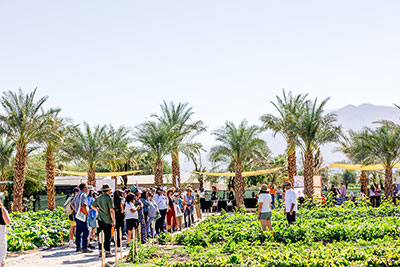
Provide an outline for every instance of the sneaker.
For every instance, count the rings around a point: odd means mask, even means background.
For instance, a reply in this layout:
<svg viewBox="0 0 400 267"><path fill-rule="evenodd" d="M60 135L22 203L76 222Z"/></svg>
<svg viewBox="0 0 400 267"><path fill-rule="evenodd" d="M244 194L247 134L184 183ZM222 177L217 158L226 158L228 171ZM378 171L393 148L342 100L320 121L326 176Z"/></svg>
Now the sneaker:
<svg viewBox="0 0 400 267"><path fill-rule="evenodd" d="M82 249L81 248L77 248L76 251L77 252L82 252Z"/></svg>
<svg viewBox="0 0 400 267"><path fill-rule="evenodd" d="M108 252L104 254L106 255L104 256L109 257L114 257L115 255L109 252Z"/></svg>
<svg viewBox="0 0 400 267"><path fill-rule="evenodd" d="M69 240L69 247L73 247L75 245L73 241L74 240Z"/></svg>
<svg viewBox="0 0 400 267"><path fill-rule="evenodd" d="M93 251L89 249L84 249L83 248L82 253L92 253Z"/></svg>

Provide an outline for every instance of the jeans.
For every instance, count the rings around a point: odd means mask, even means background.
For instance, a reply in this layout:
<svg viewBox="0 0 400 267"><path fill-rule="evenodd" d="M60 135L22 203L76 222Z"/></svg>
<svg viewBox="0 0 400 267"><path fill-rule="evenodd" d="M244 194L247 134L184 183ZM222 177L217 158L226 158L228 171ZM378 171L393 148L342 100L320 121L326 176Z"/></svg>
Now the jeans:
<svg viewBox="0 0 400 267"><path fill-rule="evenodd" d="M167 211L167 209L163 209L165 210L159 210L161 216L158 220L157 218L156 225L156 230L157 234L161 232L164 232L164 227L165 219Z"/></svg>
<svg viewBox="0 0 400 267"><path fill-rule="evenodd" d="M104 249L106 253L110 253L111 251L110 245L111 237L111 232L112 226L111 224L107 224L99 220L98 221L98 227L97 232L99 236L99 250L101 250L100 234L103 230L104 232Z"/></svg>
<svg viewBox="0 0 400 267"><path fill-rule="evenodd" d="M189 207L191 208L186 208L185 211L185 227L187 228L191 226L192 220L193 206Z"/></svg>
<svg viewBox="0 0 400 267"><path fill-rule="evenodd" d="M156 217L152 217L148 216L147 227L148 236L149 236L153 237L154 233L153 234L153 223L154 221L154 226L156 222ZM155 229L155 225L154 227Z"/></svg>
<svg viewBox="0 0 400 267"><path fill-rule="evenodd" d="M75 235L76 241L76 248L78 249L83 248L81 249L87 249L88 245L88 240L89 230L87 222L84 222L77 219L75 219L76 223L76 237ZM81 246L81 241L82 243L82 248Z"/></svg>
<svg viewBox="0 0 400 267"><path fill-rule="evenodd" d="M275 194L271 194L272 202L271 200L272 208L275 208Z"/></svg>

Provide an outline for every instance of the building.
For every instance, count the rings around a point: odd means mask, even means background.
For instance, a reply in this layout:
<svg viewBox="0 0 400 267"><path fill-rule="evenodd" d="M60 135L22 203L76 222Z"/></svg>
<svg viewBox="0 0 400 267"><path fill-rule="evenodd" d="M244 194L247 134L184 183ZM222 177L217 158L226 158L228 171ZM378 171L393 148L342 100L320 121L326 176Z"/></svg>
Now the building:
<svg viewBox="0 0 400 267"><path fill-rule="evenodd" d="M56 192L59 193L69 194L72 193L72 189L78 185L83 182L87 183L87 176L55 176L55 184ZM128 178L128 188L132 185L144 188L149 188L155 186L154 181L154 175L129 175ZM184 186L191 184L192 188L196 189L200 188L200 184L196 178L192 173L181 173L181 185ZM115 188L115 180L110 177L96 177L96 190L100 190L104 183L108 183L114 192ZM220 190L226 190L227 186L221 183L213 184L205 181L204 186L205 190L210 191L212 186L216 186ZM163 181L164 185L168 187L171 186L171 175L164 175ZM122 178L118 176L118 188L122 188Z"/></svg>

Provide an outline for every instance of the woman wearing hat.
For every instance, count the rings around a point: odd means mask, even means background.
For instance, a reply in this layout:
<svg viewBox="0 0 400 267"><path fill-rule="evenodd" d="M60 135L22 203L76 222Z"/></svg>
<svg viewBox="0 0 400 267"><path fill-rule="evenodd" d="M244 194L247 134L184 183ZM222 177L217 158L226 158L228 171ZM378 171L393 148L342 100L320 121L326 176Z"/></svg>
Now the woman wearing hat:
<svg viewBox="0 0 400 267"><path fill-rule="evenodd" d="M177 226L175 210L175 206L174 205L176 201L175 200L173 197L174 190L171 188L169 189L168 189L166 193L167 195L167 231L173 232L173 226Z"/></svg>
<svg viewBox="0 0 400 267"><path fill-rule="evenodd" d="M264 231L266 231L267 226L269 230L272 231L271 218L272 217L271 206L272 199L270 194L269 193L268 188L266 184L263 184L261 188L259 197L258 202L258 215L257 217L261 224L263 232Z"/></svg>

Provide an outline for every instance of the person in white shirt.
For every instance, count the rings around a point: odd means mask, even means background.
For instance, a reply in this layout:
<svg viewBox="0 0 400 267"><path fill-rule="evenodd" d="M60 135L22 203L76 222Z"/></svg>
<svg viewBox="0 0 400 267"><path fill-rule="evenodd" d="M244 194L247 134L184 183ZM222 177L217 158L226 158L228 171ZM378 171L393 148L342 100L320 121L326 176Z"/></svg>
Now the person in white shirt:
<svg viewBox="0 0 400 267"><path fill-rule="evenodd" d="M127 245L129 248L129 246L131 239L133 229L137 230L139 221L138 219L138 215L137 208L134 203L134 195L131 193L129 193L126 198L125 206L124 211L125 209L125 217L127 226L127 230L128 234L127 235Z"/></svg>
<svg viewBox="0 0 400 267"><path fill-rule="evenodd" d="M167 201L164 190L161 188L159 188L153 198L154 200L157 204L160 215L156 222L156 233L158 234L161 232L165 232L164 227L167 211Z"/></svg>
<svg viewBox="0 0 400 267"><path fill-rule="evenodd" d="M272 231L271 219L272 217L271 206L272 200L271 196L268 191L268 188L266 184L263 184L261 188L259 197L258 202L258 220L260 220L261 226L263 231L266 231L267 226L269 230Z"/></svg>
<svg viewBox="0 0 400 267"><path fill-rule="evenodd" d="M296 219L295 215L297 211L297 196L295 192L292 188L292 184L289 182L285 182L285 190L286 188L285 195L285 210L284 210L289 224L293 224L293 221L294 223Z"/></svg>

